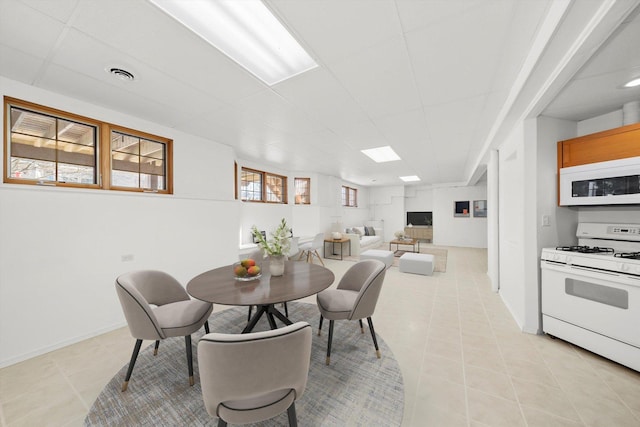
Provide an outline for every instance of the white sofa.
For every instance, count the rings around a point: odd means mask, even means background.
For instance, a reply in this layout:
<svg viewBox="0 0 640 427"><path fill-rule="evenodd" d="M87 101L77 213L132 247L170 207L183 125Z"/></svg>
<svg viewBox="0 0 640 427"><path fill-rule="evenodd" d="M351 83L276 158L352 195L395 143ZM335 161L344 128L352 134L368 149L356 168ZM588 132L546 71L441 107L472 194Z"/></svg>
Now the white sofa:
<svg viewBox="0 0 640 427"><path fill-rule="evenodd" d="M345 236L349 238L351 242L351 256L359 256L363 252L367 250L376 248L382 244L384 240L383 238L384 234L382 228L374 227L375 235L373 236L365 236L364 227L349 227L346 229L356 228L361 231L362 235L355 233L345 233Z"/></svg>

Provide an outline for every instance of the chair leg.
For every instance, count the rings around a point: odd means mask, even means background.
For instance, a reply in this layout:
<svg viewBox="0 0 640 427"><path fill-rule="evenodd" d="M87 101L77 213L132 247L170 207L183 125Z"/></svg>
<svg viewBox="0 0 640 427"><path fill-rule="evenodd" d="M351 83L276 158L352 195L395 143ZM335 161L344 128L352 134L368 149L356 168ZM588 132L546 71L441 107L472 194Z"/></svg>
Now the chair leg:
<svg viewBox="0 0 640 427"><path fill-rule="evenodd" d="M300 253L299 258L298 256L298 261L302 259L306 252L307 251L302 250Z"/></svg>
<svg viewBox="0 0 640 427"><path fill-rule="evenodd" d="M357 320L359 321L360 329L361 329L361 333L364 334L364 329L362 319Z"/></svg>
<svg viewBox="0 0 640 427"><path fill-rule="evenodd" d="M248 323L251 319L252 314L252 310L253 306L250 305L248 311L248 321L247 319Z"/></svg>
<svg viewBox="0 0 640 427"><path fill-rule="evenodd" d="M190 334L185 336L185 341L187 357L188 366L189 378L189 382L190 386L194 386L193 367L191 338Z"/></svg>
<svg viewBox="0 0 640 427"><path fill-rule="evenodd" d="M154 356L157 356L159 346L160 342L161 341L157 340L155 341L154 352Z"/></svg>
<svg viewBox="0 0 640 427"><path fill-rule="evenodd" d="M318 336L322 335L321 334L321 333L323 322L323 317L321 314L319 323Z"/></svg>
<svg viewBox="0 0 640 427"><path fill-rule="evenodd" d="M376 351L377 358L381 358L381 354L379 349L373 324L371 317L367 318L370 330L373 340Z"/></svg>
<svg viewBox="0 0 640 427"><path fill-rule="evenodd" d="M321 257L317 251L316 249L315 252L314 250L316 256L320 262L323 267L324 267L324 264Z"/></svg>
<svg viewBox="0 0 640 427"><path fill-rule="evenodd" d="M297 427L297 419L295 407L295 402L292 402L290 406L287 410L289 425L291 427Z"/></svg>
<svg viewBox="0 0 640 427"><path fill-rule="evenodd" d="M210 329L208 321L205 321L204 326L206 335L210 333Z"/></svg>
<svg viewBox="0 0 640 427"><path fill-rule="evenodd" d="M285 312L285 316L288 317L289 317L287 302L284 302L283 304Z"/></svg>
<svg viewBox="0 0 640 427"><path fill-rule="evenodd" d="M219 418L218 427L227 427L227 422L225 421L221 418Z"/></svg>
<svg viewBox="0 0 640 427"><path fill-rule="evenodd" d="M334 324L334 320L330 320L329 328L329 332L328 343L326 361L326 365L330 365L330 357L332 341Z"/></svg>
<svg viewBox="0 0 640 427"><path fill-rule="evenodd" d="M128 383L132 374L133 369L139 352L143 341L142 339L137 339L130 361L125 379L121 390L122 392L126 391L128 387Z"/></svg>

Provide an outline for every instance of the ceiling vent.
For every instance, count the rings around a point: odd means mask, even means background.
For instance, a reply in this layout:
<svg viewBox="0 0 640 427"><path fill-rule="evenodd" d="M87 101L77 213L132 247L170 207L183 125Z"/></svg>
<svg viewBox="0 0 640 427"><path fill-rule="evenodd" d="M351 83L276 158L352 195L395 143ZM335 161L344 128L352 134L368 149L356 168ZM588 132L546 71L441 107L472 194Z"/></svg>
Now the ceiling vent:
<svg viewBox="0 0 640 427"><path fill-rule="evenodd" d="M126 70L119 68L110 68L109 71L111 74L124 81L132 81L136 78L135 77L132 73Z"/></svg>

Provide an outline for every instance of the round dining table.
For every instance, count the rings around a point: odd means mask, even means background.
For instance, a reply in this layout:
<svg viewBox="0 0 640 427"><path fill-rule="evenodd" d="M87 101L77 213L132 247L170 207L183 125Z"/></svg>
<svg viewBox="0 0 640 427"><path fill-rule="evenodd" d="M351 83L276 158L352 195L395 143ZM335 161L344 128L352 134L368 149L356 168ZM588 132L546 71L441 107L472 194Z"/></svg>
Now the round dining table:
<svg viewBox="0 0 640 427"><path fill-rule="evenodd" d="M259 278L249 281L236 280L233 273L233 265L228 265L207 271L195 277L189 281L186 288L188 293L196 299L216 304L240 306L257 306L258 310L250 319L242 333L251 332L262 316L266 315L271 329L276 329L275 317L286 325L293 324L290 320L274 306L277 304L299 299L315 294L329 287L335 280L334 274L327 268L310 263L295 261L286 261L283 276L270 276L268 260L264 260L261 268L262 274Z"/></svg>

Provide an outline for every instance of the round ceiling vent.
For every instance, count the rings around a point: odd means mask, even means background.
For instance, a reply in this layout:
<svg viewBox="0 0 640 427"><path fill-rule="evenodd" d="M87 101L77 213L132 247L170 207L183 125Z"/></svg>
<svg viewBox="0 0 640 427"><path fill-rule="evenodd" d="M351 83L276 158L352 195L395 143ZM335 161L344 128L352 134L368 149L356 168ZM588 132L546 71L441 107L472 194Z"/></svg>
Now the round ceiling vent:
<svg viewBox="0 0 640 427"><path fill-rule="evenodd" d="M122 80L127 81L132 81L136 78L135 77L132 73L126 70L119 68L114 68L109 68L109 72L113 75Z"/></svg>

